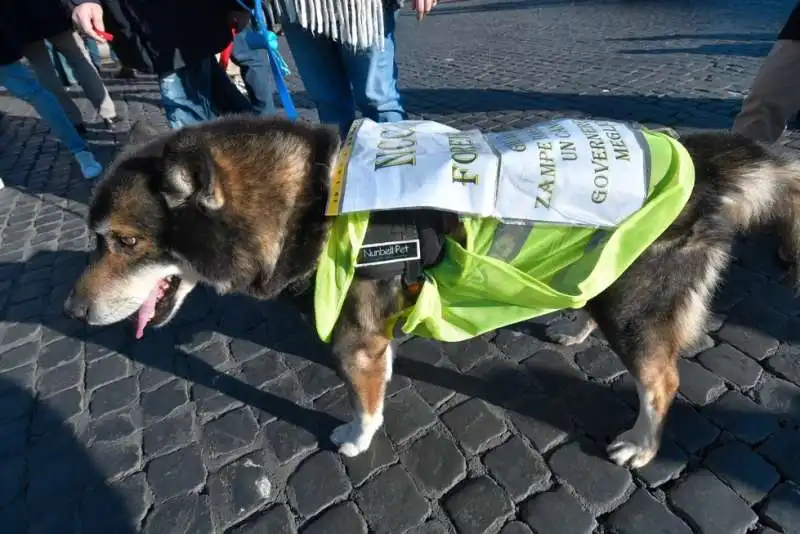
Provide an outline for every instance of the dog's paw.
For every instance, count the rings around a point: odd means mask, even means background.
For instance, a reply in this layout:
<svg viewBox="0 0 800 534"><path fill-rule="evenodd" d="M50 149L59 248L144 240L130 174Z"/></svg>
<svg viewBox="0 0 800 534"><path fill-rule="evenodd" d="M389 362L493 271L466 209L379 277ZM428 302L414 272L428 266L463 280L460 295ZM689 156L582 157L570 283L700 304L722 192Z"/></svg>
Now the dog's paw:
<svg viewBox="0 0 800 534"><path fill-rule="evenodd" d="M339 453L347 457L354 457L367 450L370 446L374 433L369 431L369 429L364 429L362 424L356 420L351 422L341 425L334 429L330 437L331 440L338 448Z"/></svg>
<svg viewBox="0 0 800 534"><path fill-rule="evenodd" d="M607 452L611 460L617 465L634 469L642 468L651 462L658 452L658 447L657 443L646 440L637 439L630 430L620 436L607 447Z"/></svg>
<svg viewBox="0 0 800 534"><path fill-rule="evenodd" d="M584 337L570 334L548 326L545 332L546 337L552 342L564 346L569 346L581 344L585 339Z"/></svg>
<svg viewBox="0 0 800 534"><path fill-rule="evenodd" d="M651 131L662 133L667 135L677 140L681 137L678 131L670 127L664 126L659 127L651 128Z"/></svg>
<svg viewBox="0 0 800 534"><path fill-rule="evenodd" d="M566 346L578 345L586 341L586 340L596 328L595 322L590 317L580 316L574 321L563 317L545 328L545 335L551 342Z"/></svg>

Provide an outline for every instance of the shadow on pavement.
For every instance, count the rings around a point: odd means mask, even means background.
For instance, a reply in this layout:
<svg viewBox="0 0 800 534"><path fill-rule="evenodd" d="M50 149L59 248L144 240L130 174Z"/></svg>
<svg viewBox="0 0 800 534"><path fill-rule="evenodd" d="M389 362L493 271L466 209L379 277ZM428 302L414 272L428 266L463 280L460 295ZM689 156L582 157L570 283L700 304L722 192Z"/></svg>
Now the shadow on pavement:
<svg viewBox="0 0 800 534"><path fill-rule="evenodd" d="M325 447L330 447L327 436L341 420L342 410L331 412L317 402L299 401L292 392L270 389L275 383L272 379L250 382L237 359L222 361L214 351L202 350L216 332L250 344L257 350L268 349L254 358L261 365L281 364L287 371L315 365L331 369L333 358L298 312L282 302L261 302L241 296L217 296L204 289L195 290L169 328L148 331L140 342L133 341L131 324L120 324L103 328L88 328L61 315L63 301L88 258L84 252L40 252L28 262L0 265L0 278L11 280L10 291L23 286L32 273L52 269L54 285L37 301L8 306L2 320L20 325L6 330L6 337L23 335L43 325L47 330L85 342L87 358L96 353L117 352L143 365L184 379L206 391L220 393L310 433ZM620 389L587 380L568 366L552 345L536 339L535 322L514 326L530 336L525 346L531 356L521 364L496 357L489 367L478 366L463 374L447 363L470 349L466 344L441 344L419 339L410 340L401 346L392 387L401 388L410 380L420 387L475 397L509 410L517 426L532 420L575 437L589 437L602 444L631 425L635 417L636 403L633 387ZM716 405L713 413L705 413L715 421L736 421L739 426L763 428L784 420L800 421L800 397L787 402L791 413L777 414L756 410L751 413ZM741 315L748 320L768 319L765 323L746 324L784 341L799 341L800 330L753 313ZM677 422L676 439L693 435L698 417L694 407L679 401L674 410ZM668 447L663 452L667 461L685 456L678 448ZM472 343L487 343L479 338Z"/></svg>
<svg viewBox="0 0 800 534"><path fill-rule="evenodd" d="M678 34L651 36L615 38L606 39L611 42L650 42L680 40L709 40L732 41L763 41L774 42L777 37L777 33L737 33L730 32L726 33L718 33Z"/></svg>
<svg viewBox="0 0 800 534"><path fill-rule="evenodd" d="M0 154L0 174L6 187L15 189L32 196L41 198L47 203L57 203L61 209L71 210L58 199L64 199L83 205L89 201L94 181L82 179L77 162L52 133L46 123L38 117L16 117L0 115L0 144L3 148ZM119 133L110 132L103 126L96 124L88 124L87 144L98 160L104 165L108 165L116 155L119 148Z"/></svg>
<svg viewBox="0 0 800 534"><path fill-rule="evenodd" d="M132 515L120 491L107 482L102 467L93 461L84 445L77 440L72 427L64 421L63 406L51 406L48 399L35 398L31 389L0 375L0 531L9 534L20 534L25 532L62 533L84 532L88 534L113 532L117 534L131 534L135 533Z"/></svg>
<svg viewBox="0 0 800 534"><path fill-rule="evenodd" d="M512 112L517 111L530 113L531 124L543 119L538 115L546 114L548 118L577 113L599 118L657 124L679 128L714 129L729 129L734 117L741 107L741 98L678 97L662 95L586 94L465 88L461 89L448 88L438 89L406 88L400 91L409 114L430 117L474 113ZM308 97L304 91L292 95L299 100L307 103ZM500 119L497 124L508 130L504 122ZM485 117L479 117L483 123L492 123ZM520 123L519 128L528 125Z"/></svg>
<svg viewBox="0 0 800 534"><path fill-rule="evenodd" d="M600 3L608 3L603 0L514 0L514 1L483 3L477 3L470 5L460 5L450 6L451 2L441 2L439 6L427 16L442 16L458 14L491 13L548 7L563 6L567 5L573 7L578 4L590 5ZM646 3L656 3L663 6L664 1L652 0L621 0L617 3L624 5L630 5L636 7ZM415 12L402 12L402 16L416 16ZM671 2L673 4L688 3L687 0L680 0Z"/></svg>
<svg viewBox="0 0 800 534"><path fill-rule="evenodd" d="M617 52L620 54L635 55L658 55L681 54L690 54L724 56L755 57L766 57L772 47L772 42L765 43L728 43L708 44L702 45L692 48L663 48L657 49L649 48L637 50L621 50Z"/></svg>
<svg viewBox="0 0 800 534"><path fill-rule="evenodd" d="M31 274L51 273L53 282L43 297L17 305L7 306L0 320L34 327L39 324L61 335L87 343L87 351L116 352L144 365L172 374L268 413L320 436L326 436L337 422L334 418L254 387L234 376L219 371L210 364L177 345L194 345L197 339L217 331L235 338L242 338L271 349L275 353L298 354L303 358L326 366L332 365L325 348L297 313L280 302L265 303L239 296L218 297L205 288L198 288L188 298L183 310L167 329L149 329L141 341L134 341L130 324L125 322L103 328L90 328L63 316L63 302L86 263L88 255L82 252L69 251L39 252L26 263L0 264L0 279L11 281L3 296L26 284ZM7 337L0 342L7 344L11 341ZM296 335L299 329L304 329L301 335Z"/></svg>

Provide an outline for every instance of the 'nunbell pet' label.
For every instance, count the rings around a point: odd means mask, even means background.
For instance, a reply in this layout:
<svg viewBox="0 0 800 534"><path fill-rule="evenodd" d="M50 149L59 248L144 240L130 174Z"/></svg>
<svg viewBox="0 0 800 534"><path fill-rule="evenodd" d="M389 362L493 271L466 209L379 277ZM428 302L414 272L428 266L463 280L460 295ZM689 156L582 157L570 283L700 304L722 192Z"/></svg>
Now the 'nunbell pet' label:
<svg viewBox="0 0 800 534"><path fill-rule="evenodd" d="M419 240L406 240L404 241L398 241L363 245L359 251L356 262L356 266L369 266L408 261L420 259L420 244Z"/></svg>

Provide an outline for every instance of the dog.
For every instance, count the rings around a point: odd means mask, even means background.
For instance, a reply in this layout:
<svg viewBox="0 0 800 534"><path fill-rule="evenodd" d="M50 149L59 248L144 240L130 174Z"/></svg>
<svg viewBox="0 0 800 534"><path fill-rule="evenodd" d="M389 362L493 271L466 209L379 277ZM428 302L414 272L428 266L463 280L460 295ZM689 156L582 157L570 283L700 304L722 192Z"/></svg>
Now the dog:
<svg viewBox="0 0 800 534"><path fill-rule="evenodd" d="M276 119L229 117L163 134L135 125L128 145L109 167L93 193L88 223L98 242L92 258L64 305L66 313L91 325L107 325L135 316L140 336L145 325L160 327L170 322L196 284L207 284L220 293L240 292L262 300L308 292L332 221L324 215L331 177L340 149L340 139L330 128ZM614 283L585 306L593 319L576 336L559 336L562 344L580 344L598 327L636 381L640 409L634 425L608 445L609 458L619 465L637 469L649 463L658 451L663 423L679 385L677 363L681 350L691 345L704 329L712 296L729 261L736 236L763 224L776 224L781 238L781 256L791 266L793 288L800 288L800 164L735 133L695 133L680 140L694 161L696 176L692 196L672 224ZM367 450L383 419L385 385L391 378L394 347L386 328L387 319L409 303L400 279L387 280L357 278L352 284L332 336L332 354L351 395L354 418L333 431L330 438L344 456L355 456ZM463 239L457 215L436 212L446 232L455 239Z"/></svg>

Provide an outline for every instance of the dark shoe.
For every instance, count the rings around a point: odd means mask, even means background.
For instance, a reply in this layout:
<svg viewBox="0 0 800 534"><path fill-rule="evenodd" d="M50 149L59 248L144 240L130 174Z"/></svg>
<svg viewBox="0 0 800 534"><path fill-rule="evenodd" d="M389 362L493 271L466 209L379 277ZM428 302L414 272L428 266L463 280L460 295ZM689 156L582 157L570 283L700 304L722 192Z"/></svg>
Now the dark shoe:
<svg viewBox="0 0 800 534"><path fill-rule="evenodd" d="M113 131L115 129L115 125L119 123L121 120L118 116L114 116L116 117L103 119L103 122L106 128Z"/></svg>
<svg viewBox="0 0 800 534"><path fill-rule="evenodd" d="M76 130L82 137L86 136L88 132L87 128L85 124L76 124L78 125L74 125L74 126Z"/></svg>
<svg viewBox="0 0 800 534"><path fill-rule="evenodd" d="M792 130L800 130L800 112L799 112L788 122L787 127Z"/></svg>
<svg viewBox="0 0 800 534"><path fill-rule="evenodd" d="M123 66L114 76L115 78L120 79L134 79L137 77L137 73L135 69Z"/></svg>

